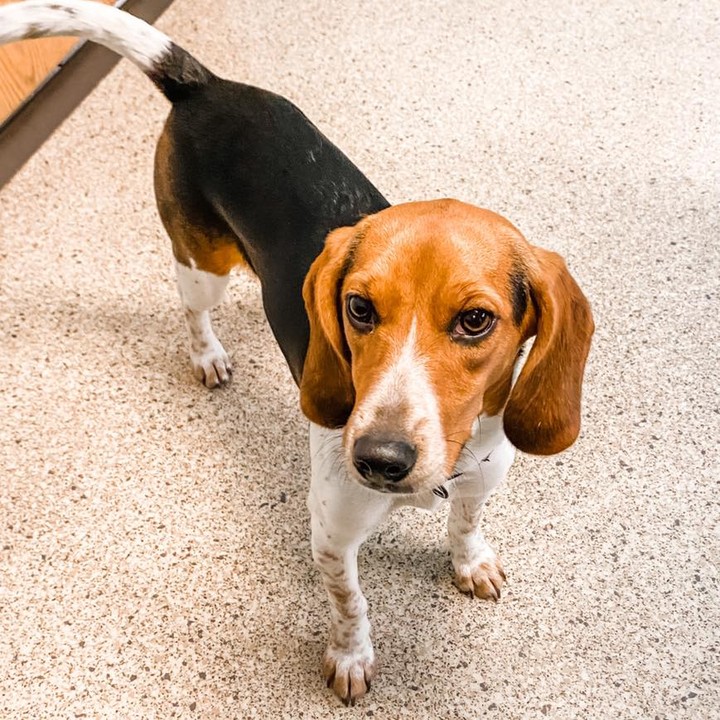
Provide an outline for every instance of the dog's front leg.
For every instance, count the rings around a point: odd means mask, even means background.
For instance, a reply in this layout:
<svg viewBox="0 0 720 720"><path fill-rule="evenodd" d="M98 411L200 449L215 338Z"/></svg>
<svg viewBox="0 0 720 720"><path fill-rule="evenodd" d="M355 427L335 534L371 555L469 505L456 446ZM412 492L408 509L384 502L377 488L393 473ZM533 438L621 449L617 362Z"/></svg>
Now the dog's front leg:
<svg viewBox="0 0 720 720"><path fill-rule="evenodd" d="M369 534L387 515L392 507L390 499L377 492L363 487L348 476L343 455L342 430L328 430L312 424L310 432L312 479L308 505L311 513L313 559L321 573L331 606L331 632L323 663L323 672L327 683L345 704L352 704L369 690L375 670L375 661L367 613L368 605L359 585L357 561L359 547Z"/></svg>
<svg viewBox="0 0 720 720"><path fill-rule="evenodd" d="M484 504L494 489L504 478L514 459L514 449L504 437L489 453L478 438L474 438L467 444L462 467L457 468L462 472L452 495L448 524L448 531L452 560L455 572L455 584L460 590L478 598L499 600L505 575L502 565L494 550L486 541L480 527L480 521Z"/></svg>

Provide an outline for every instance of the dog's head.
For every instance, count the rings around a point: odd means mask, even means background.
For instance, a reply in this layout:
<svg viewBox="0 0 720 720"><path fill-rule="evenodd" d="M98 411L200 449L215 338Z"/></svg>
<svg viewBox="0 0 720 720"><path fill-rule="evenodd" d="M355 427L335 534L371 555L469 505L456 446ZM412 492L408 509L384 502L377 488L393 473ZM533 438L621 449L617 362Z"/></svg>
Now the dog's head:
<svg viewBox="0 0 720 720"><path fill-rule="evenodd" d="M304 297L310 321L310 341L301 382L301 407L310 420L325 427L345 427L343 437L347 463L356 469L358 482L382 491L407 493L428 489L442 482L452 470L478 416L502 413L506 435L515 446L528 453L554 454L572 445L579 432L582 376L594 326L588 303L558 255L530 245L508 221L493 213L457 201L444 200L397 205L331 234L305 280ZM511 388L513 371L521 345L536 334L535 342L515 385Z"/></svg>

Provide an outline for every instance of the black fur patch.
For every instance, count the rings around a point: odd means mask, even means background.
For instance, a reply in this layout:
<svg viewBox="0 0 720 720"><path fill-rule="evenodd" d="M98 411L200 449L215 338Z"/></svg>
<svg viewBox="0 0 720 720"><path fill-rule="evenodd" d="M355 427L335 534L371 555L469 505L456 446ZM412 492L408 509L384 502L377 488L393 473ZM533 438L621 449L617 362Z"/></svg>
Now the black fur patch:
<svg viewBox="0 0 720 720"><path fill-rule="evenodd" d="M39 24L31 23L23 34L23 39L34 39L44 37L46 36L42 28Z"/></svg>
<svg viewBox="0 0 720 720"><path fill-rule="evenodd" d="M527 280L522 268L516 265L510 278L510 284L511 298L513 310L513 320L515 324L519 326L521 324L527 310L528 298Z"/></svg>
<svg viewBox="0 0 720 720"><path fill-rule="evenodd" d="M340 274L340 279L339 283L341 286L345 278L353 267L354 266L357 249L359 244L364 238L365 234L364 230L360 230L351 240L345 257L343 263Z"/></svg>
<svg viewBox="0 0 720 720"><path fill-rule="evenodd" d="M174 102L186 98L192 91L204 86L215 76L187 52L172 42L169 50L148 74L150 78L170 101Z"/></svg>
<svg viewBox="0 0 720 720"><path fill-rule="evenodd" d="M56 11L60 11L64 12L67 16L73 17L78 13L74 8L64 7L60 5L56 4L51 4L53 5L49 5L49 9Z"/></svg>

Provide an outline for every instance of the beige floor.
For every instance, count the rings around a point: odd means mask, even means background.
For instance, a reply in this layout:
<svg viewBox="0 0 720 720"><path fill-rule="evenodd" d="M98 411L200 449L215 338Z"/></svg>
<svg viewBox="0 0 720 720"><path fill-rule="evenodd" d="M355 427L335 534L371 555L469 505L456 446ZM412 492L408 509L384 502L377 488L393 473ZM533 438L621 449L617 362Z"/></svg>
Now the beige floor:
<svg viewBox="0 0 720 720"><path fill-rule="evenodd" d="M501 604L473 603L452 588L443 516L408 512L395 516L367 543L361 561L382 673L368 698L346 711L321 684L318 667L327 628L327 610L308 544L306 431L291 380L267 331L255 283L239 278L216 320L238 370L231 388L211 394L195 383L189 371L167 244L152 204L152 152L167 105L135 67L122 63L0 194L0 713L2 718L493 718L710 718L720 716L720 607L718 587L718 278L720 274L720 22L713 2L447 2L178 0L157 24L220 73L273 89L295 100L395 202L448 195L489 206L511 218L532 241L563 253L594 305L598 328L587 376L584 433L574 448L558 458L521 458L486 514L487 533L504 558L510 581Z"/></svg>

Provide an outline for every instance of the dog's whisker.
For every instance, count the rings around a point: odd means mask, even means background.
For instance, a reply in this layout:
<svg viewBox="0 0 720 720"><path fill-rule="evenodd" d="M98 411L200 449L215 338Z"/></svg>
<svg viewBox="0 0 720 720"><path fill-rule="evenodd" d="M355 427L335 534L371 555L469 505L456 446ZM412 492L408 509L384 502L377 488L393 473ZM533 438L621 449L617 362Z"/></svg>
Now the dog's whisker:
<svg viewBox="0 0 720 720"><path fill-rule="evenodd" d="M331 457L333 454L342 456L342 438L331 435L328 435L319 445L312 457L312 461L323 461Z"/></svg>

